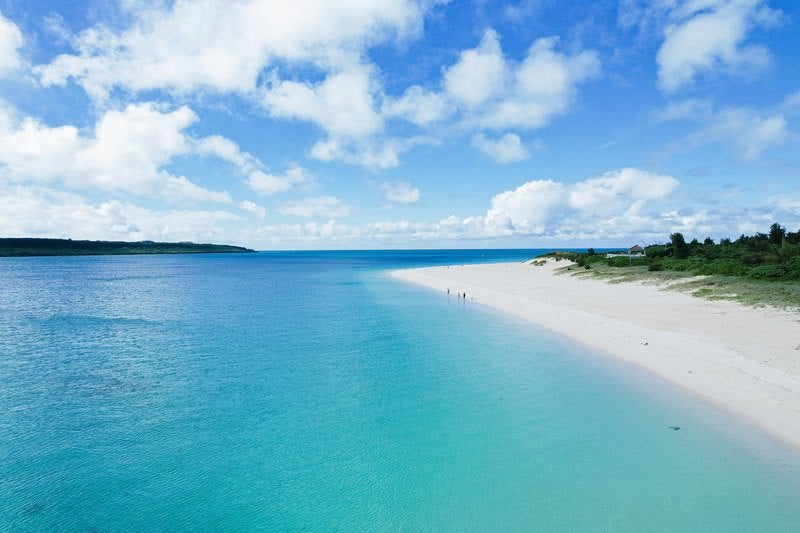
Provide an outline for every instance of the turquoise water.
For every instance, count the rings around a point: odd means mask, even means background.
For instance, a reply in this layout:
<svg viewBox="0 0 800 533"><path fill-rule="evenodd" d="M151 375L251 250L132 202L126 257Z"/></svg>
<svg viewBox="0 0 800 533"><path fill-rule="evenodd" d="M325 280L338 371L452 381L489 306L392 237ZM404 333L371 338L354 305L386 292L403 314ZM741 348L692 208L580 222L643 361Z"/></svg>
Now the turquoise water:
<svg viewBox="0 0 800 533"><path fill-rule="evenodd" d="M648 375L609 360L567 340L475 304L393 280L386 274L392 267L518 259L533 256L531 251L262 253L253 255L33 258L0 260L0 531L261 531L400 530L783 531L800 529L800 459L738 423Z"/></svg>

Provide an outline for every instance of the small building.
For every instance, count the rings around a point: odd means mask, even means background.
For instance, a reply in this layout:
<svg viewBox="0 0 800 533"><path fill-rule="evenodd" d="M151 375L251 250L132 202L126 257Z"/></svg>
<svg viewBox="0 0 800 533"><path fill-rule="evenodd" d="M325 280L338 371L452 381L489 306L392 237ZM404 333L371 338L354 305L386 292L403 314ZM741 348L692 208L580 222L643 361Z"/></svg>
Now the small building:
<svg viewBox="0 0 800 533"><path fill-rule="evenodd" d="M638 259L646 257L646 254L644 248L637 244L630 248L626 251L607 253L606 256L607 258L626 257L631 259L636 258Z"/></svg>
<svg viewBox="0 0 800 533"><path fill-rule="evenodd" d="M645 255L645 250L641 246L637 244L632 247L627 251L630 256Z"/></svg>

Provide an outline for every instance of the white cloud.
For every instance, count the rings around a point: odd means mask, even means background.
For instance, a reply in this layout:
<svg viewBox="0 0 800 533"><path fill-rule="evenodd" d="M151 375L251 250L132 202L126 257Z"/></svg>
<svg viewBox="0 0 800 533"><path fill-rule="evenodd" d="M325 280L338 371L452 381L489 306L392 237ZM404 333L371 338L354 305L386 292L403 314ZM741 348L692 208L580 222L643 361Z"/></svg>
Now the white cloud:
<svg viewBox="0 0 800 533"><path fill-rule="evenodd" d="M251 201L242 201L238 204L241 209L254 213L261 219L265 218L266 214L266 208L262 207Z"/></svg>
<svg viewBox="0 0 800 533"><path fill-rule="evenodd" d="M398 99L384 95L373 66L353 63L345 69L330 72L321 82L282 81L275 70L261 93L261 104L275 117L308 121L318 125L326 134L326 138L315 143L310 153L312 157L324 161L340 160L348 163L390 169L398 165L400 154L421 142L431 142L425 138L397 139L378 139L384 130L386 118L399 118L425 128L455 117L469 127L500 129L511 127L530 129L544 126L556 115L566 112L571 103L578 84L598 75L600 66L596 53L589 51L568 55L556 51L557 38L539 39L533 43L523 61L519 63L504 58L496 32L488 30L477 48L462 51L457 62L442 72L441 91L428 90L416 85L408 87ZM523 157L524 148L513 137L505 136L491 151L501 159L516 160ZM488 140L481 145L488 149Z"/></svg>
<svg viewBox="0 0 800 533"><path fill-rule="evenodd" d="M459 62L444 71L444 86L447 96L462 104L461 109L465 123L475 126L496 129L514 128L533 129L546 125L554 116L566 112L573 99L578 84L598 76L600 71L600 62L596 53L592 51L583 51L571 56L555 51L558 39L553 37L538 39L531 45L524 60L518 64L504 57L496 33L488 29L478 48L462 52Z"/></svg>
<svg viewBox="0 0 800 533"><path fill-rule="evenodd" d="M506 86L506 66L497 34L492 30L487 30L477 48L462 51L458 62L446 70L443 77L444 86L448 95L467 106L477 106L496 96Z"/></svg>
<svg viewBox="0 0 800 533"><path fill-rule="evenodd" d="M9 103L0 97L0 135L4 135L10 132L17 127L20 121L17 110Z"/></svg>
<svg viewBox="0 0 800 533"><path fill-rule="evenodd" d="M347 216L350 212L350 207L343 203L340 199L330 196L319 196L287 203L278 210L281 214L305 217L314 217L337 218Z"/></svg>
<svg viewBox="0 0 800 533"><path fill-rule="evenodd" d="M708 125L698 132L690 137L690 141L696 144L724 141L733 141L744 159L754 159L767 149L783 145L789 137L788 124L783 115L779 114L763 117L755 111L744 108L729 108L718 112L708 121Z"/></svg>
<svg viewBox="0 0 800 533"><path fill-rule="evenodd" d="M507 163L521 161L528 158L530 154L526 147L522 143L520 138L517 134L511 133L507 133L497 139L493 140L488 138L481 132L472 137L472 146L491 157L496 161L502 163Z"/></svg>
<svg viewBox="0 0 800 533"><path fill-rule="evenodd" d="M400 117L419 126L426 126L444 119L451 111L449 101L441 94L427 90L417 85L408 88L399 99L385 98L381 111L385 117Z"/></svg>
<svg viewBox="0 0 800 533"><path fill-rule="evenodd" d="M161 196L174 201L231 202L228 193L207 190L182 176L175 176L164 169L175 157L195 153L209 153L210 145L225 146L225 140L220 138L207 142L189 137L184 130L198 119L195 113L185 106L169 112L152 103L130 104L124 110L109 110L100 118L92 131L85 133L70 125L50 127L30 117L18 121L6 112L0 126L5 125L0 131L0 179L10 182L59 182L76 189L99 189L105 191L119 191L145 196ZM239 153L240 158L252 157Z"/></svg>
<svg viewBox="0 0 800 533"><path fill-rule="evenodd" d="M260 166L258 160L250 154L242 152L236 143L226 138L219 135L212 135L207 137L199 139L191 139L194 145L193 151L201 155L206 155L219 158L237 166L245 175Z"/></svg>
<svg viewBox="0 0 800 533"><path fill-rule="evenodd" d="M667 121L687 119L702 119L706 118L712 114L712 106L710 101L705 99L688 99L683 101L671 102L662 110L655 115L657 119L663 121Z"/></svg>
<svg viewBox="0 0 800 533"><path fill-rule="evenodd" d="M0 12L0 76L8 74L17 70L22 64L21 58L19 54L19 50L24 43L22 34L17 25L13 22L5 17Z"/></svg>
<svg viewBox="0 0 800 533"><path fill-rule="evenodd" d="M43 85L64 84L72 79L97 101L104 101L115 87L134 92L158 89L181 93L207 90L235 94L259 103L273 118L313 122L326 134L314 147L311 156L327 161L338 159L354 164L384 168L396 165L403 141L388 140L381 145L373 139L384 130L383 99L378 70L369 63L366 50L376 45L404 41L421 33L425 14L438 0L303 0L287 3L252 0L206 0L202 2L183 1L153 4L126 2L121 6L131 24L119 32L98 24L69 39L75 52L58 56L52 63L35 68ZM440 114L441 96L416 94L412 89L405 98L385 107L387 115L427 124ZM287 80L278 74L287 71Z"/></svg>
<svg viewBox="0 0 800 533"><path fill-rule="evenodd" d="M387 200L393 203L402 204L410 204L417 203L420 198L420 192L418 188L416 188L405 182L400 182L393 185L385 182L381 186L382 189Z"/></svg>
<svg viewBox="0 0 800 533"><path fill-rule="evenodd" d="M306 170L296 165L289 168L284 176L272 175L259 170L253 170L247 179L247 183L250 188L262 196L271 196L288 190L297 185L307 183L313 182L314 178Z"/></svg>
<svg viewBox="0 0 800 533"><path fill-rule="evenodd" d="M373 93L375 89L369 67L359 65L351 67L347 70L330 74L321 83L311 84L289 81L281 81L275 78L263 92L262 103L272 116L284 118L307 120L319 125L332 138L361 139L379 132L383 126L382 117L374 110Z"/></svg>
<svg viewBox="0 0 800 533"><path fill-rule="evenodd" d="M168 199L175 201L209 202L228 203L232 201L230 195L225 191L218 192L209 190L193 183L183 176L170 176L162 172L165 176L164 185L161 193Z"/></svg>
<svg viewBox="0 0 800 533"><path fill-rule="evenodd" d="M183 241L208 242L240 242L238 238L226 231L224 224L239 219L227 211L214 210L183 210L155 211L127 202L111 200L93 204L81 196L38 186L6 185L0 184L0 224L5 236L27 236L86 239Z"/></svg>
<svg viewBox="0 0 800 533"><path fill-rule="evenodd" d="M711 72L720 68L743 72L764 67L771 60L768 50L763 46L744 43L753 28L773 25L780 19L781 12L769 9L762 0L700 0L678 4L670 13L675 22L666 27L664 40L657 55L659 87L666 92L674 92L692 83L699 72Z"/></svg>
<svg viewBox="0 0 800 533"><path fill-rule="evenodd" d="M400 155L418 145L433 145L438 144L437 140L431 137L418 136L405 138L393 138L382 140L367 140L356 142L333 138L329 138L315 143L310 153L311 157L324 161L340 160L350 164L383 169L393 168L399 165Z"/></svg>
<svg viewBox="0 0 800 533"><path fill-rule="evenodd" d="M788 113L797 113L800 109L800 91L796 91L785 98L781 105L781 109Z"/></svg>
<svg viewBox="0 0 800 533"><path fill-rule="evenodd" d="M367 46L416 36L422 27L422 17L429 3L410 0L299 0L291 2L266 2L259 0L206 0L202 2L181 1L152 3L126 2L121 5L132 22L125 31L115 32L101 25L86 29L74 38L75 53L62 55L38 69L44 84L62 84L72 78L95 98L104 98L113 86L134 91L164 89L185 92L206 88L216 91L248 93L255 90L259 74L266 68L284 62L315 65L324 70L336 70L358 62Z"/></svg>
<svg viewBox="0 0 800 533"><path fill-rule="evenodd" d="M633 168L626 168L618 171L608 172L599 177L587 179L572 186L569 195L569 206L580 211L590 212L600 215L610 214L630 207L634 202L654 200L665 197L675 190L679 184L678 180L670 176L657 174Z"/></svg>
<svg viewBox="0 0 800 533"><path fill-rule="evenodd" d="M44 85L76 83L100 103L115 89L134 92L161 90L182 93L201 91L233 93L258 103L274 118L309 122L318 126L325 135L314 144L309 155L323 161L339 160L352 164L382 168L397 167L401 153L426 140L393 138L385 134L386 119L402 119L425 129L453 118L471 128L539 128L569 108L578 84L599 74L599 60L593 51L566 54L556 51L556 38L538 39L520 64L504 57L497 34L490 28L476 48L462 51L455 63L443 71L439 91L412 85L395 98L384 93L379 70L370 61L367 50L377 45L403 41L421 34L424 17L437 0L302 0L286 3L253 0L188 2L182 1L151 4L128 1L121 6L129 26L117 31L97 24L68 39L74 50L34 69ZM241 167L250 166L257 170L258 165L238 159L241 155L211 140L202 148Z"/></svg>
<svg viewBox="0 0 800 533"><path fill-rule="evenodd" d="M627 224L632 228L641 226L642 212L647 202L667 197L677 188L679 182L671 177L632 168L626 168L569 185L549 180L538 180L527 182L514 190L501 193L492 198L490 208L485 215L485 225L502 234L551 234L560 231L577 231L581 229Z"/></svg>
<svg viewBox="0 0 800 533"><path fill-rule="evenodd" d="M536 234L545 232L548 226L552 224L554 219L560 216L566 206L566 200L565 185L551 180L536 180L525 183L514 190L501 193L491 198L491 206L485 215L486 224L495 228L502 233L526 232Z"/></svg>
<svg viewBox="0 0 800 533"><path fill-rule="evenodd" d="M464 217L450 216L437 221L382 221L361 225L349 225L330 222L324 225L313 223L270 226L259 228L258 237L272 243L283 241L308 246L338 242L347 247L383 244L466 241L477 239L487 242L503 239L535 238L549 240L567 239L588 242L612 239L665 239L674 227L689 224L691 216L666 210L663 203L678 186L678 181L671 177L631 168L627 168L571 184L548 180L534 180L493 196L486 214ZM699 224L704 215L698 212L693 219Z"/></svg>
<svg viewBox="0 0 800 533"><path fill-rule="evenodd" d="M566 112L574 94L577 84L599 76L600 63L596 53L592 51L583 51L570 57L555 51L556 37L536 40L531 47L526 58L515 73L515 83L511 95L488 112L482 123L489 127L500 128L508 127L535 128L543 126L554 116Z"/></svg>

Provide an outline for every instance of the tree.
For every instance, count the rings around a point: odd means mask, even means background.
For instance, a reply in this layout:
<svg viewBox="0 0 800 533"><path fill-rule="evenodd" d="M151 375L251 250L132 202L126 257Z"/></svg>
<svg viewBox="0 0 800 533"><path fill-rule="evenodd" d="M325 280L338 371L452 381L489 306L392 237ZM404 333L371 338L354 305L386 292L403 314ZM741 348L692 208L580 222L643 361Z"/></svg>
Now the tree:
<svg viewBox="0 0 800 533"><path fill-rule="evenodd" d="M786 229L782 227L777 223L775 223L770 226L769 237L770 244L781 245L786 235Z"/></svg>
<svg viewBox="0 0 800 533"><path fill-rule="evenodd" d="M676 259L686 259L689 255L689 249L685 241L684 237L681 233L677 232L670 235L673 251L673 257Z"/></svg>

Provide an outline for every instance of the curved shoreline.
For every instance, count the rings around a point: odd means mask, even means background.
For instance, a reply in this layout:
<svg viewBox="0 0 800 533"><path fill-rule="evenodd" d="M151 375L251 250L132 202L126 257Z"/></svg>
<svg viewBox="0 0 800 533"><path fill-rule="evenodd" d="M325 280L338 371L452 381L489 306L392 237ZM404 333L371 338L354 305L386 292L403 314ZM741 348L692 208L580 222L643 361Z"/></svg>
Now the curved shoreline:
<svg viewBox="0 0 800 533"><path fill-rule="evenodd" d="M396 278L452 294L466 293L468 299L500 310L577 340L627 362L640 366L683 388L695 393L800 451L800 314L773 309L749 308L733 302L704 300L687 294L660 290L655 286L636 283L611 284L603 281L556 274L554 270L561 265L551 261L539 266L523 263L502 263L398 270L391 273Z"/></svg>

